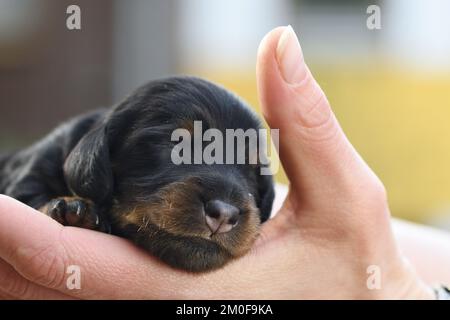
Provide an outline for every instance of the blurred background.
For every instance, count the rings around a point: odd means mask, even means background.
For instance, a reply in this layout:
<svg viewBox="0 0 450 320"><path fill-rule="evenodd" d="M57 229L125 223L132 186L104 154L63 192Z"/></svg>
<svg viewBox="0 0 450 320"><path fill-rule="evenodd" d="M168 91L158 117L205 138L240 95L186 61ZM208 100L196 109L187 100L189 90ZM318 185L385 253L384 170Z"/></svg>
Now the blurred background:
<svg viewBox="0 0 450 320"><path fill-rule="evenodd" d="M333 106L335 112L350 140L386 185L392 212L395 216L434 225L450 230L450 140L450 39L450 1L442 0L341 1L323 0L147 0L86 1L44 0L0 0L0 150L24 146L42 136L63 120L86 110L118 102L133 89L151 79L181 73L202 76L222 84L243 97L258 111L255 78L255 58L259 41L274 26L291 24L299 35L306 59ZM81 8L81 30L67 30L66 25L66 8L74 3ZM365 12L371 3L381 7L381 29L369 30L365 22L370 15ZM282 171L277 177L278 181L288 183Z"/></svg>

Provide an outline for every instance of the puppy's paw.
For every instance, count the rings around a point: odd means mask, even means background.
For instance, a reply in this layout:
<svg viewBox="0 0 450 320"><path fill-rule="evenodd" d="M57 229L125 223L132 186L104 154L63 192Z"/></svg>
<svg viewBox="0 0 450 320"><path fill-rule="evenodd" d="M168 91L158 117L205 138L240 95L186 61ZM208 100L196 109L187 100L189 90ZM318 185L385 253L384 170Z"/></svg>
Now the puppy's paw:
<svg viewBox="0 0 450 320"><path fill-rule="evenodd" d="M102 218L93 202L89 200L75 197L63 197L51 200L41 211L60 223L66 226L72 226L105 232L110 233L110 225Z"/></svg>

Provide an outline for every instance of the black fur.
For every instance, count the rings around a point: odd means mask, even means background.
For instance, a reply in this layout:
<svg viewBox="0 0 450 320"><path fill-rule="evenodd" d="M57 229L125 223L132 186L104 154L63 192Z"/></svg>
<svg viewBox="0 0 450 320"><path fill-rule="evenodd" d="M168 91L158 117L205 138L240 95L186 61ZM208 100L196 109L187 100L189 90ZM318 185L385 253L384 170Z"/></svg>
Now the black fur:
<svg viewBox="0 0 450 320"><path fill-rule="evenodd" d="M213 198L221 198L240 206L251 203L247 196L252 193L262 223L269 218L274 196L272 177L259 175L260 165L174 165L170 159L171 151L175 143L171 141L171 132L195 120L203 121L203 129L216 128L223 132L227 129L261 128L260 122L244 103L224 89L204 80L191 77L174 77L151 82L137 90L121 103L110 109L104 109L82 115L63 124L43 139L28 148L9 154L0 155L0 192L13 197L52 216L66 225L85 226L81 223L61 217L61 208L68 210L69 204L62 203L55 204L54 200L66 197L84 198L90 205L82 210L90 211L94 206L103 224L112 226L112 233L129 238L173 266L195 271L201 271L218 267L233 257L232 250L226 249L226 237L215 242L195 237L189 226L178 227L181 232L174 234L150 221L150 226L143 226L144 222L132 223L125 222L124 217L142 207L154 208L154 201L164 188L192 178L197 179L181 194L174 188L178 200L187 195L192 200L181 203L174 202L178 207L191 206L185 202L201 203ZM177 215L193 215L192 224L196 224L198 213L179 209ZM150 231L154 234L159 234L161 239L149 238ZM148 228L147 233L139 233L142 227ZM105 231L109 228L96 228ZM235 232L247 232L243 229Z"/></svg>

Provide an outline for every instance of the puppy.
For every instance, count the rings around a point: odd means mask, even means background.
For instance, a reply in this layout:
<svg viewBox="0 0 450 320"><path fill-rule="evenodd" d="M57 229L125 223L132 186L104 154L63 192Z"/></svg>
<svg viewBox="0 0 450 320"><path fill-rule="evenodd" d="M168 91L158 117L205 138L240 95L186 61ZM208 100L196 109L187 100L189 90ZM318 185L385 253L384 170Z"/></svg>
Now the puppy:
<svg viewBox="0 0 450 320"><path fill-rule="evenodd" d="M274 196L272 176L260 174L265 165L258 154L265 142L258 138L258 148L245 141L245 163L222 164L193 161L189 163L176 163L172 160L180 141L174 141L174 131L181 128L183 133L195 134L195 126L201 123L201 134L212 128L225 135L228 129L262 129L261 123L252 111L239 99L224 89L207 81L191 77L173 77L148 83L113 108L98 110L75 118L61 125L47 136L28 148L0 156L0 191L41 211L64 225L86 228L110 233L127 238L171 266L193 272L206 271L219 268L232 259L243 255L249 250L258 234L260 224L269 218ZM223 158L235 160L241 150L227 149L223 140ZM205 148L207 143L203 140L200 147Z"/></svg>

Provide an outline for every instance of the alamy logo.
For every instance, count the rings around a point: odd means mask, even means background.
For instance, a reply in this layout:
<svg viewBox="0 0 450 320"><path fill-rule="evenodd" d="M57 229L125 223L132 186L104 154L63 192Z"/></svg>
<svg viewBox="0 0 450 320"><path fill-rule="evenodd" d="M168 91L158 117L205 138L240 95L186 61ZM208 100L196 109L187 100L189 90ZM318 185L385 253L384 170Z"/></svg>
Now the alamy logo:
<svg viewBox="0 0 450 320"><path fill-rule="evenodd" d="M272 129L269 136L267 129L261 129L257 130L252 128L246 130L240 129L225 129L225 138L221 130L214 128L207 129L203 132L202 121L194 121L193 132L183 128L179 128L173 131L171 137L171 141L178 142L172 150L171 155L172 162L177 165L186 164L260 164L260 175L267 175L275 174L279 168L279 162L277 157L279 141L279 129ZM271 138L270 149L270 156L267 152L266 145L269 137ZM208 144L203 148L205 142Z"/></svg>
<svg viewBox="0 0 450 320"><path fill-rule="evenodd" d="M66 14L71 14L67 17L66 22L66 27L70 30L81 30L81 10L79 6L77 5L69 5L66 10Z"/></svg>
<svg viewBox="0 0 450 320"><path fill-rule="evenodd" d="M367 7L366 13L369 14L366 21L367 28L370 30L381 29L381 10L379 6L377 5L371 5Z"/></svg>
<svg viewBox="0 0 450 320"><path fill-rule="evenodd" d="M66 280L66 286L68 290L81 289L81 269L79 266L75 265L69 265L66 270L66 273L69 275Z"/></svg>
<svg viewBox="0 0 450 320"><path fill-rule="evenodd" d="M368 277L366 283L367 288L370 290L380 290L381 288L381 268L377 265L371 265L367 267L366 271L369 276Z"/></svg>

